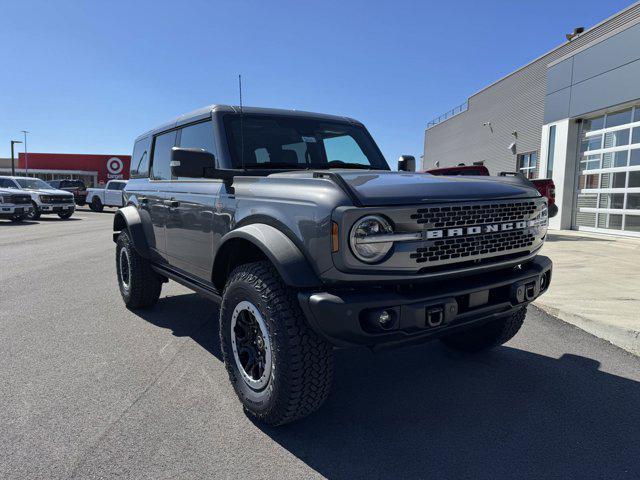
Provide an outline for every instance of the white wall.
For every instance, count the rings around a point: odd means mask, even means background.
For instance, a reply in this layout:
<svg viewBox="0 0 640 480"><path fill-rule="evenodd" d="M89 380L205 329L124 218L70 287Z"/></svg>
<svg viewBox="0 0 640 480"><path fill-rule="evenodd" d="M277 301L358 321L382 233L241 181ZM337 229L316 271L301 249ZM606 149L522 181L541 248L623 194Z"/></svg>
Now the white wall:
<svg viewBox="0 0 640 480"><path fill-rule="evenodd" d="M539 178L545 178L547 169L549 142L549 131L552 124L556 127L554 155L554 162L552 178L556 188L556 203L559 209L557 215L549 220L549 229L570 229L572 224L573 206L575 194L576 157L577 153L578 125L570 119L565 119L560 121L544 125L542 129L540 155Z"/></svg>

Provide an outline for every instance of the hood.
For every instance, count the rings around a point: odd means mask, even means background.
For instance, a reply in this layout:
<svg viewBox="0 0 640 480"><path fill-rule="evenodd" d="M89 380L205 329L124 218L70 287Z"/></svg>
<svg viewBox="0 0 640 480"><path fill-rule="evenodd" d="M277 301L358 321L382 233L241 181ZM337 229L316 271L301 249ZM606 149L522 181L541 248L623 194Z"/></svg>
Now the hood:
<svg viewBox="0 0 640 480"><path fill-rule="evenodd" d="M70 192L62 190L54 189L33 189L23 188L22 191L27 191L25 192L47 195L55 195L74 196Z"/></svg>
<svg viewBox="0 0 640 480"><path fill-rule="evenodd" d="M458 176L450 177L438 176L422 173L413 173L382 171L343 171L333 171L341 177L359 200L363 206L401 205L410 204L452 202L459 201L474 201L515 198L530 198L540 196L538 191L533 187L521 182L502 181L495 177L464 177Z"/></svg>

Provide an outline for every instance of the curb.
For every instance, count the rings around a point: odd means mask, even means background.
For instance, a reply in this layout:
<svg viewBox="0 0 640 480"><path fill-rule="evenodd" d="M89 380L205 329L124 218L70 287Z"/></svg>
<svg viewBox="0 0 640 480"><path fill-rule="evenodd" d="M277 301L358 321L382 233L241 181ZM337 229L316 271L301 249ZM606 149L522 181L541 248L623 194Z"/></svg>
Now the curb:
<svg viewBox="0 0 640 480"><path fill-rule="evenodd" d="M627 351L637 356L640 356L640 331L636 330L631 330L599 322L546 305L538 303L534 303L534 305L548 314L577 327L585 331Z"/></svg>

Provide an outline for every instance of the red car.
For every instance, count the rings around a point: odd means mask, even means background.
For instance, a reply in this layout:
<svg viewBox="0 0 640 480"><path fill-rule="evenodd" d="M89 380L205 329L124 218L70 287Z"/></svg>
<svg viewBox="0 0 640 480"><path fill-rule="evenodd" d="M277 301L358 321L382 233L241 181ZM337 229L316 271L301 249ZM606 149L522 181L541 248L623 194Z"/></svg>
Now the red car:
<svg viewBox="0 0 640 480"><path fill-rule="evenodd" d="M484 165L475 165L465 166L461 165L454 167L448 167L428 170L425 172L433 175L454 176L462 175L477 176L490 176L489 170ZM552 179L528 179L535 187L539 191L541 195L546 197L548 201L549 217L553 217L558 213L558 208L555 202L555 185ZM522 176L521 174L514 172L501 172L498 176Z"/></svg>

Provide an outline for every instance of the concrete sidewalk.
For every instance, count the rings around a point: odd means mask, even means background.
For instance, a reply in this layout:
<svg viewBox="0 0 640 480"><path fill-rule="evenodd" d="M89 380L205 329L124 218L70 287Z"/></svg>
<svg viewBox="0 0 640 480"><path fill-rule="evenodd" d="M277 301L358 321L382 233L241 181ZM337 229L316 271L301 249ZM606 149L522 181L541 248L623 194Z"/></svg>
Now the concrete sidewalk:
<svg viewBox="0 0 640 480"><path fill-rule="evenodd" d="M640 239L614 237L573 231L551 231L541 253L554 261L554 271L550 290L535 302L538 307L559 318L635 354L640 356Z"/></svg>

